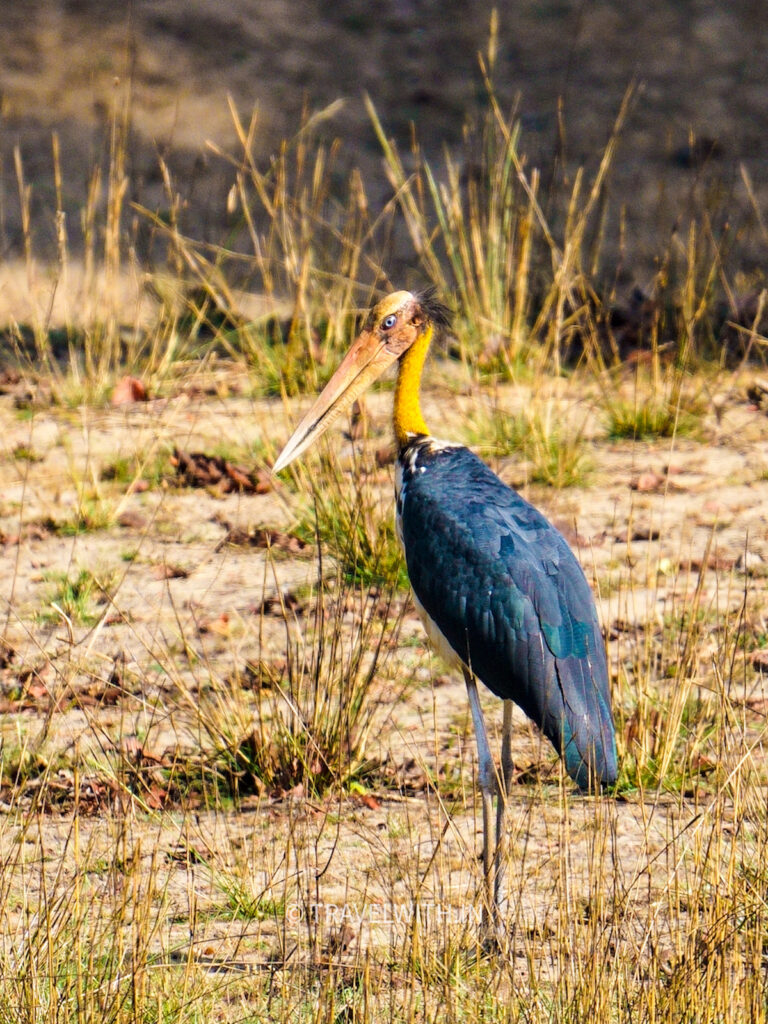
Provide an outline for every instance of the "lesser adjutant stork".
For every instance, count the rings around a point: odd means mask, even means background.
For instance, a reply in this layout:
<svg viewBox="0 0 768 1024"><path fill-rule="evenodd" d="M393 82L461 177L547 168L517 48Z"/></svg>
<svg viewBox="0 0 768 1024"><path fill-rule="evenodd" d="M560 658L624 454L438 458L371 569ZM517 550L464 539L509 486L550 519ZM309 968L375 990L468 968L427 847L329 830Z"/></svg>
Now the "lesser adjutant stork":
<svg viewBox="0 0 768 1024"><path fill-rule="evenodd" d="M283 469L321 435L394 361L399 362L392 417L398 454L396 468L396 519L415 602L433 646L449 663L461 667L466 684L478 750L478 773L483 802L485 898L483 917L486 930L497 926L502 869L503 815L513 768L511 749L512 702L518 704L551 741L563 759L567 772L582 790L596 790L616 781L617 765L606 656L593 596L577 559L559 531L464 446L432 437L423 419L419 396L421 373L433 334L449 326L448 310L431 294L400 291L388 295L372 309L359 336L276 460L274 473ZM496 774L476 684L477 677L504 702L500 777ZM493 794L497 795L496 840L492 842Z"/></svg>

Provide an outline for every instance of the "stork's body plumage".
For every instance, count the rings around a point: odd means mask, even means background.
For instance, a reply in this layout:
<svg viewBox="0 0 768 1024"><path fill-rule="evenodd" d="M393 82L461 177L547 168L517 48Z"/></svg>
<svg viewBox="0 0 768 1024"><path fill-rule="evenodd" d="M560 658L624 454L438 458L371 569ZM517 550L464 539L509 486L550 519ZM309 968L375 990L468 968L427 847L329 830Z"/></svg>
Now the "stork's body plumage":
<svg viewBox="0 0 768 1024"><path fill-rule="evenodd" d="M431 438L422 415L418 397L421 374L433 332L447 325L447 310L429 295L397 291L373 308L364 328L327 386L296 430L273 467L276 473L301 453L396 359L399 364L393 418L397 445L396 516L413 592L430 639L441 654L463 669L477 739L485 837L486 927L496 922L502 870L503 815L512 769L510 742L512 701L520 706L561 752L567 772L584 790L614 783L617 772L606 657L593 597L581 567L559 531L465 447ZM476 687L475 676L504 701L501 778L497 778ZM491 858L492 795L498 796L495 853Z"/></svg>
<svg viewBox="0 0 768 1024"><path fill-rule="evenodd" d="M567 771L580 787L615 781L616 765L605 653L592 595L582 570L563 537L540 513L506 485L465 447L437 444L425 437L413 440L399 457L401 484L397 501L398 521L412 589L426 614L460 661L498 697L515 702L537 724L563 757Z"/></svg>

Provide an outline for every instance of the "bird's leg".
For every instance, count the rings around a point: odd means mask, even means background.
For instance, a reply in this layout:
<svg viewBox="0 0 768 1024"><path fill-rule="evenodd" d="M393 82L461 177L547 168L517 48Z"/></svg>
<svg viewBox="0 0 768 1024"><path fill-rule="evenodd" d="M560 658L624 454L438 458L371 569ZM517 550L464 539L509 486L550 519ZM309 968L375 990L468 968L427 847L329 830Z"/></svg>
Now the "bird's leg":
<svg viewBox="0 0 768 1024"><path fill-rule="evenodd" d="M475 680L468 670L464 668L464 675L471 711L478 753L478 774L483 804L483 822L484 844L483 856L484 876L484 900L482 914L482 930L485 937L495 937L495 931L498 920L498 908L494 896L494 860L492 831L493 827L493 796L497 789L496 774Z"/></svg>
<svg viewBox="0 0 768 1024"><path fill-rule="evenodd" d="M501 783L497 797L496 843L494 875L494 899L496 907L500 907L501 892L504 870L505 840L504 821L507 801L514 765L511 752L511 737L513 706L512 700L503 700L503 722L501 756Z"/></svg>

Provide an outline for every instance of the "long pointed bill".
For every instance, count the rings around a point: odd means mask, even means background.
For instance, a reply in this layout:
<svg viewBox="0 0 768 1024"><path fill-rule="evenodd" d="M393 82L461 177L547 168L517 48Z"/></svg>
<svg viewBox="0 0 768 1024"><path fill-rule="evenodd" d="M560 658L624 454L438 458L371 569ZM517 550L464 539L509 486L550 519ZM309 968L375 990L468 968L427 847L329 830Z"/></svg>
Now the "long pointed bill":
<svg viewBox="0 0 768 1024"><path fill-rule="evenodd" d="M398 353L389 351L375 333L364 331L357 338L326 386L302 420L283 449L274 465L272 473L280 472L317 440L398 357Z"/></svg>

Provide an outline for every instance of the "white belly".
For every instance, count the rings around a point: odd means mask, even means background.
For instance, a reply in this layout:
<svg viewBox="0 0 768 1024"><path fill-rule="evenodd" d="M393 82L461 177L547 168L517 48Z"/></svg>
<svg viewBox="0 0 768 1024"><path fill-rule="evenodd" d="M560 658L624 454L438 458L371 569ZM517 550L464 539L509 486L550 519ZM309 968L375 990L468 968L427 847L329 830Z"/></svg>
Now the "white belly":
<svg viewBox="0 0 768 1024"><path fill-rule="evenodd" d="M436 653L443 659L450 668L462 668L466 667L445 636L438 626L429 615L412 589L414 603L423 624L429 640Z"/></svg>

